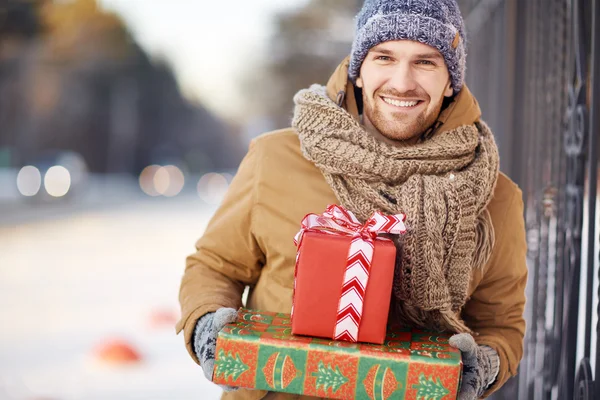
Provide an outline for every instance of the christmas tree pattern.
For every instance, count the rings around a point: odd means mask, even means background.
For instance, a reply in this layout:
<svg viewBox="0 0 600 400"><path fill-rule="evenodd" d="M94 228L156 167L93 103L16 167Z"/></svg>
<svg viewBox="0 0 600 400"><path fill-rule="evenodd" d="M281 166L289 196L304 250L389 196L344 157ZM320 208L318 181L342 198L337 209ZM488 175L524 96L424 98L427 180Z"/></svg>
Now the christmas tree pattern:
<svg viewBox="0 0 600 400"><path fill-rule="evenodd" d="M450 392L446 389L438 378L435 382L433 378L426 378L425 374L420 374L419 379L419 384L412 385L414 389L417 389L417 393L416 398L419 400L440 400Z"/></svg>
<svg viewBox="0 0 600 400"><path fill-rule="evenodd" d="M240 360L238 353L234 357L231 353L227 354L221 349L219 352L219 361L216 367L217 369L216 374L225 376L227 378L229 375L235 382L240 376L250 368Z"/></svg>
<svg viewBox="0 0 600 400"><path fill-rule="evenodd" d="M330 387L334 393L343 385L348 382L348 378L343 375L337 366L333 369L330 365L325 366L321 360L318 366L318 371L313 373L312 375L317 378L316 383L316 387L318 390L321 386L326 392Z"/></svg>

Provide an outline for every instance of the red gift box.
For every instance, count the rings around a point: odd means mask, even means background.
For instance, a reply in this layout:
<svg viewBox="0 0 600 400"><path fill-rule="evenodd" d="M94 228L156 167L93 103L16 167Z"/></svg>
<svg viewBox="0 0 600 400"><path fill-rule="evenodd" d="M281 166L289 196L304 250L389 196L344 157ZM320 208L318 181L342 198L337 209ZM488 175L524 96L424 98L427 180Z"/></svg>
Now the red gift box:
<svg viewBox="0 0 600 400"><path fill-rule="evenodd" d="M296 265L292 320L292 334L380 344L384 343L393 282L396 250L392 240L375 236L379 233L401 233L405 231L403 215L387 216L377 213L362 226L350 212L338 206L329 206L326 212L320 215L310 214L303 221L303 228L297 237L298 253Z"/></svg>

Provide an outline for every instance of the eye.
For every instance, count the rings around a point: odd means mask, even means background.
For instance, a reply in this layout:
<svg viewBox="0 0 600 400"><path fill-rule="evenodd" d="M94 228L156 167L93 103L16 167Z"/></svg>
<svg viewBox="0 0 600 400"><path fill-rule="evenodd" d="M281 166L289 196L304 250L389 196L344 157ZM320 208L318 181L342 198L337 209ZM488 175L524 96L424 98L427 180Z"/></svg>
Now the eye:
<svg viewBox="0 0 600 400"><path fill-rule="evenodd" d="M375 60L382 61L391 61L391 57L383 55L377 55L376 57L375 55Z"/></svg>
<svg viewBox="0 0 600 400"><path fill-rule="evenodd" d="M429 60L419 60L415 63L422 65L435 66L437 65L433 62Z"/></svg>

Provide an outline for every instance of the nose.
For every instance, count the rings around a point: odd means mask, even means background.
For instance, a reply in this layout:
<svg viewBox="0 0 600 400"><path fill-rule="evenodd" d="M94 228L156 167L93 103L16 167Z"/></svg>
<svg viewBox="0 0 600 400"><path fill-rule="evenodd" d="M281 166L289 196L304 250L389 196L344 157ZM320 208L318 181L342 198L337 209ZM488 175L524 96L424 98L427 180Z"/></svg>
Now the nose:
<svg viewBox="0 0 600 400"><path fill-rule="evenodd" d="M391 78L389 84L396 90L401 93L405 93L416 90L418 86L416 81L411 67L408 62L402 62L397 65Z"/></svg>

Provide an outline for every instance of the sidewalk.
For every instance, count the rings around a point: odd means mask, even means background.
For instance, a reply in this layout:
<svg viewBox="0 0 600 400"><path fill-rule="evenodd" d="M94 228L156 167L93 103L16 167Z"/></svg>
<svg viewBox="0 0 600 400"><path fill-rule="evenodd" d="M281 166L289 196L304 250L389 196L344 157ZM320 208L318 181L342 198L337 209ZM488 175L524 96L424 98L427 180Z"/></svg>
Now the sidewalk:
<svg viewBox="0 0 600 400"><path fill-rule="evenodd" d="M218 399L222 391L203 377L202 372L186 352L181 335L176 336L172 322L155 315L178 315L178 289L186 255L193 251L194 242L201 234L213 210L203 205L199 199L189 196L175 199L146 199L116 207L89 210L38 221L30 219L24 224L0 226L0 302L5 305L0 312L0 399L112 399L125 400L132 399L167 400ZM114 338L124 340L141 354L141 362L130 365L114 365L101 360L96 353L98 346Z"/></svg>

